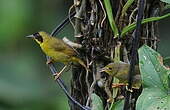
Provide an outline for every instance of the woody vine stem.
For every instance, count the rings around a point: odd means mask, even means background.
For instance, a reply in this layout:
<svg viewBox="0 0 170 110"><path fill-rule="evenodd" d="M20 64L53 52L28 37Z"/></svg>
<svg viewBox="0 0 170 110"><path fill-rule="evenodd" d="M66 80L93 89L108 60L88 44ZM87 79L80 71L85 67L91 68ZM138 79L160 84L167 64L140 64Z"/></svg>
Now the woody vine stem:
<svg viewBox="0 0 170 110"><path fill-rule="evenodd" d="M141 24L143 16L144 8L145 0L139 0L138 10L137 23L135 33L134 39L132 43L132 49L131 58L130 67L128 75L128 89L131 89L132 87L133 73L134 75L135 69L135 65L137 57L137 51L139 44L139 39L141 35ZM129 107L130 103L129 102L131 93L129 92L131 91L126 91L125 101L124 106L124 110L128 110L130 109Z"/></svg>

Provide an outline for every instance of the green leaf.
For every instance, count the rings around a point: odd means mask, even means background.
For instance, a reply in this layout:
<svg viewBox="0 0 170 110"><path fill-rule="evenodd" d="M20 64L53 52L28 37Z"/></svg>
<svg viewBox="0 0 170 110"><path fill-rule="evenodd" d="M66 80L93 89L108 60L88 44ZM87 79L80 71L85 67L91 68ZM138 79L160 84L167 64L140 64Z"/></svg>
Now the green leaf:
<svg viewBox="0 0 170 110"><path fill-rule="evenodd" d="M121 16L124 16L127 10L131 5L134 1L135 0L128 0L124 6L123 7L121 14Z"/></svg>
<svg viewBox="0 0 170 110"><path fill-rule="evenodd" d="M112 98L116 98L118 93L118 88L113 88L113 92L111 93L113 93ZM113 77L113 83L119 83L119 79L118 79L115 77Z"/></svg>
<svg viewBox="0 0 170 110"><path fill-rule="evenodd" d="M124 99L120 100L116 101L118 102L113 103L109 109L110 110L123 110L124 103Z"/></svg>
<svg viewBox="0 0 170 110"><path fill-rule="evenodd" d="M170 57L165 57L163 60L164 64L170 66Z"/></svg>
<svg viewBox="0 0 170 110"><path fill-rule="evenodd" d="M115 98L117 97L118 93L118 88L113 88L113 92L112 90L113 95L112 96L113 100L109 109L109 110L113 110L112 109L115 104ZM115 77L113 77L113 83L119 83L119 79L118 79Z"/></svg>
<svg viewBox="0 0 170 110"><path fill-rule="evenodd" d="M164 11L170 8L170 4L166 4L163 8L163 12Z"/></svg>
<svg viewBox="0 0 170 110"><path fill-rule="evenodd" d="M104 0L104 3L106 10L109 21L111 27L114 34L114 38L117 38L119 35L118 29L114 20L113 13L112 14L112 9L111 5L110 0Z"/></svg>
<svg viewBox="0 0 170 110"><path fill-rule="evenodd" d="M168 85L169 81L168 74L170 74L170 70L163 65L163 61L162 58L159 53L158 53L149 47L145 45L138 50L139 56L139 64L141 75L142 80L143 84L143 89L142 93L139 97L137 101L136 110L168 110L170 107L170 100L169 87Z"/></svg>
<svg viewBox="0 0 170 110"><path fill-rule="evenodd" d="M91 93L92 106L92 110L105 110L103 109L103 105L102 101L99 96L94 93L92 95Z"/></svg>
<svg viewBox="0 0 170 110"><path fill-rule="evenodd" d="M150 22L161 20L170 16L170 13L166 14L162 16L158 17L153 17L147 18L142 20L142 24L144 24ZM136 22L133 23L123 28L122 33L121 31L121 35L122 37L126 35L127 32L134 30L136 26Z"/></svg>
<svg viewBox="0 0 170 110"><path fill-rule="evenodd" d="M114 58L114 62L120 62L120 51L121 43L118 43L115 47L115 51L114 55L115 53Z"/></svg>
<svg viewBox="0 0 170 110"><path fill-rule="evenodd" d="M169 89L170 89L170 74L168 74L168 85ZM170 90L169 90L168 91L170 92ZM170 93L169 93L169 94L170 94Z"/></svg>
<svg viewBox="0 0 170 110"><path fill-rule="evenodd" d="M170 3L170 0L161 0L161 1L166 3Z"/></svg>

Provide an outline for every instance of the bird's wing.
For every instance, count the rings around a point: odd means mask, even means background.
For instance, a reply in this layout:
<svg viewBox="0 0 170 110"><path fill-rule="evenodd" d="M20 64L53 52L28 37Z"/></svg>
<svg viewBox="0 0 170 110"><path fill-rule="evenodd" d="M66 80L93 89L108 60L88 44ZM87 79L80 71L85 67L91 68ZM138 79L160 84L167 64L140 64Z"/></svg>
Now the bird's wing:
<svg viewBox="0 0 170 110"><path fill-rule="evenodd" d="M63 41L59 39L55 40L57 39L54 39L52 44L50 45L55 49L53 50L58 51L66 54L70 56L76 55L76 51L71 47L63 42Z"/></svg>

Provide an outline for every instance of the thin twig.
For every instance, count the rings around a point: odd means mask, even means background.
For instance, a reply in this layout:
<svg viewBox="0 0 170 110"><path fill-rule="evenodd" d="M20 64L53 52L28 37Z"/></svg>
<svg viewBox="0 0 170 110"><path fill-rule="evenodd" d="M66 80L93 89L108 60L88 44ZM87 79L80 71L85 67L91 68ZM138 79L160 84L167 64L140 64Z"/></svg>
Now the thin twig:
<svg viewBox="0 0 170 110"><path fill-rule="evenodd" d="M86 106L89 105L91 97L92 92L93 94L94 88L94 87L97 81L96 78L96 72L97 74L96 67L96 63L94 59L94 47L92 47L91 53L92 59L92 63L93 61L92 66L92 71L93 77L93 81L88 92L89 94L88 98L86 102Z"/></svg>
<svg viewBox="0 0 170 110"><path fill-rule="evenodd" d="M75 28L75 34L74 32L76 39L77 37L77 40L81 37L83 36L81 32L81 25L80 25L82 21L82 17L83 13L86 13L84 12L86 5L86 0L82 0L81 3L81 4L80 8L76 7L75 9L76 11L76 15L74 16L75 18L75 26L74 24ZM77 1L78 0L75 0L75 5ZM80 43L79 40L78 43Z"/></svg>
<svg viewBox="0 0 170 110"><path fill-rule="evenodd" d="M131 13L129 17L129 24L128 24L129 26L132 22L133 15L134 15L138 8L136 7Z"/></svg>
<svg viewBox="0 0 170 110"><path fill-rule="evenodd" d="M89 71L86 71L86 79L85 80L87 85L88 93L90 89L90 84L88 79L89 77ZM86 56L87 68L89 68L89 60L87 56L86 54ZM87 102L86 105L87 107Z"/></svg>
<svg viewBox="0 0 170 110"><path fill-rule="evenodd" d="M106 18L106 12L102 3L101 0L99 0L99 2L103 11L104 15L103 20L102 18L101 25L99 26L103 27L103 24Z"/></svg>
<svg viewBox="0 0 170 110"><path fill-rule="evenodd" d="M63 37L63 41L70 46L74 48L82 48L82 45L71 41L67 38L65 37Z"/></svg>
<svg viewBox="0 0 170 110"><path fill-rule="evenodd" d="M72 18L71 14L72 16L71 12L72 8L76 5L73 4L69 9L69 20L74 30L75 30L75 26L73 22L72 23L72 19L71 16Z"/></svg>
<svg viewBox="0 0 170 110"><path fill-rule="evenodd" d="M93 73L93 81L88 92L89 92L89 96L86 103L86 106L88 106L90 102L91 94L93 93L95 84L96 85L97 80L96 80L96 74L95 73ZM95 71L96 72L96 64L93 64L93 68L95 68L93 69L94 71L93 72ZM95 62L94 63L95 63ZM94 69L95 69L95 70Z"/></svg>

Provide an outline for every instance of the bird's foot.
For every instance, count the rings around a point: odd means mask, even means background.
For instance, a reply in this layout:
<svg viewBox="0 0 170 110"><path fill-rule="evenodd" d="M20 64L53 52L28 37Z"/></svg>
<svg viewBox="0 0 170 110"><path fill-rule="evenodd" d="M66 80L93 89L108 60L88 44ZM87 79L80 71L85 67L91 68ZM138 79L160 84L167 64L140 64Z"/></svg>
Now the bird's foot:
<svg viewBox="0 0 170 110"><path fill-rule="evenodd" d="M108 103L111 103L115 100L111 97L108 99L107 100Z"/></svg>
<svg viewBox="0 0 170 110"><path fill-rule="evenodd" d="M132 93L133 91L131 88L130 90L126 84L126 90Z"/></svg>
<svg viewBox="0 0 170 110"><path fill-rule="evenodd" d="M127 86L127 84L123 83L113 83L112 86L112 88L118 88L123 86Z"/></svg>
<svg viewBox="0 0 170 110"><path fill-rule="evenodd" d="M51 62L52 64L52 59L48 59L46 62L46 63L48 66Z"/></svg>
<svg viewBox="0 0 170 110"><path fill-rule="evenodd" d="M65 65L59 73L57 71L54 75L54 80L57 80L65 69L67 68L67 65Z"/></svg>
<svg viewBox="0 0 170 110"><path fill-rule="evenodd" d="M61 73L57 73L57 72L52 76L54 76L54 80L56 80L60 77Z"/></svg>

